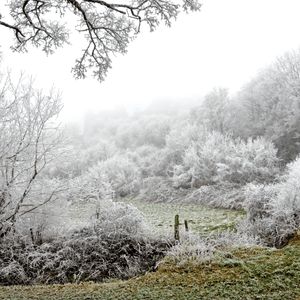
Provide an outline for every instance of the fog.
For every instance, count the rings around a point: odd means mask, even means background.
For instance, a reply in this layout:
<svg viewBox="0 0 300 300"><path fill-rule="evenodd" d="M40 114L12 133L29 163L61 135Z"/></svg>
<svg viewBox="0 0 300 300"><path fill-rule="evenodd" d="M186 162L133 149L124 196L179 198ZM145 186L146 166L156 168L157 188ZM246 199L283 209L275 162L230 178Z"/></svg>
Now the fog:
<svg viewBox="0 0 300 300"><path fill-rule="evenodd" d="M232 95L260 69L288 50L299 46L298 31L300 27L299 11L300 2L291 0L284 2L276 0L255 1L221 0L203 0L201 12L180 15L170 29L161 24L157 31L150 33L146 26L142 27L141 33L135 41L130 44L127 55L113 57L113 66L104 82L100 83L90 77L84 80L75 80L70 72L76 58L80 57L83 40L75 34L71 40L72 45L59 49L49 57L39 50L30 48L27 54L12 53L9 48L12 43L13 32L0 26L0 41L5 60L4 67L12 70L16 78L21 70L36 78L34 87L46 90L53 85L62 91L64 106L61 116L61 121L82 121L85 112L112 109L116 107L124 107L129 111L142 109L151 102L164 100L196 103L215 86L228 87Z"/></svg>

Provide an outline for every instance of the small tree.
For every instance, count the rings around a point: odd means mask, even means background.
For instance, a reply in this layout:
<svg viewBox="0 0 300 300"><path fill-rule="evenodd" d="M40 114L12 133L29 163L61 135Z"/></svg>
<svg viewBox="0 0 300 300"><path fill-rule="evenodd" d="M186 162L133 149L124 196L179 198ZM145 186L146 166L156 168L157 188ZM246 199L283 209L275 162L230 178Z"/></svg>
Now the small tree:
<svg viewBox="0 0 300 300"><path fill-rule="evenodd" d="M81 57L76 61L75 66L72 70L74 74L75 78L85 78L87 69L93 69L93 76L100 81L103 81L109 68L111 68L111 55L118 53L125 54L129 43L135 38L140 31L141 23L146 23L153 32L162 20L167 26L171 26L172 20L177 18L177 16L180 11L180 5L174 3L168 0L132 0L127 3L123 1L120 4L97 0L8 0L9 14L14 21L4 22L4 16L0 14L0 25L4 26L14 31L15 35L13 51L26 52L29 44L41 48L47 54L53 53L56 48L60 47L69 42L70 30L60 20L65 20L70 16L66 13L72 13L77 19L76 30L85 37L87 43ZM186 12L191 11L199 11L201 7L197 0L183 0L182 10Z"/></svg>
<svg viewBox="0 0 300 300"><path fill-rule="evenodd" d="M64 188L57 184L50 184L41 180L40 174L46 164L54 158L54 153L60 156L59 147L61 140L59 126L50 122L59 113L62 108L61 97L53 88L47 96L43 95L42 92L34 89L32 79L28 79L22 74L16 86L12 82L10 74L2 81L0 93L0 176L0 237L7 235L25 215L36 211L46 204L56 199L59 193Z"/></svg>

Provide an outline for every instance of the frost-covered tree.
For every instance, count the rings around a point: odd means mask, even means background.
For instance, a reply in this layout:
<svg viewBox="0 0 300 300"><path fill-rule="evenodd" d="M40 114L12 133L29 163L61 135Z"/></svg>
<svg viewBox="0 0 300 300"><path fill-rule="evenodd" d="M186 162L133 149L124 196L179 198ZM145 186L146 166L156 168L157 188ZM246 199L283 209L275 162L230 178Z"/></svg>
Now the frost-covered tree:
<svg viewBox="0 0 300 300"><path fill-rule="evenodd" d="M289 51L277 58L275 62L264 68L249 82L241 89L239 96L241 105L244 107L243 113L238 116L247 121L247 126L250 128L253 135L263 135L267 138L271 138L279 150L279 154L287 163L295 158L299 152L299 145L300 103L300 46L298 49Z"/></svg>
<svg viewBox="0 0 300 300"><path fill-rule="evenodd" d="M229 128L230 123L232 122L235 116L235 111L233 111L231 105L230 100L228 95L229 93L228 89L223 87L216 87L206 95L203 102L200 106L196 107L191 110L191 120L196 123L204 125L208 130L213 131L213 130L218 131L222 133L226 132Z"/></svg>
<svg viewBox="0 0 300 300"><path fill-rule="evenodd" d="M120 1L120 3L113 3L101 0L7 0L9 11L8 15L0 14L0 25L12 30L14 34L14 44L11 50L19 52L26 52L29 44L42 49L47 54L53 53L55 49L69 43L69 39L71 31L70 27L74 26L72 22L65 22L72 14L77 19L75 30L84 36L86 43L81 56L76 62L73 71L75 78L85 78L88 69L93 69L93 76L101 82L105 77L109 68L111 68L111 56L118 53L125 54L129 43L140 33L142 23L146 23L153 32L162 21L168 26L171 26L171 22L176 19L181 9L186 12L191 11L199 11L201 7L197 0L182 0L183 4L179 5L169 0L140 0Z"/></svg>
<svg viewBox="0 0 300 300"><path fill-rule="evenodd" d="M37 211L57 198L58 193L65 188L56 183L38 180L42 171L48 162L54 158L54 154L61 155L59 146L61 142L61 137L59 128L57 124L51 122L58 114L62 108L60 94L52 89L48 95L43 95L42 92L33 88L33 81L29 78L28 80L23 74L17 84L13 84L11 78L8 73L7 77L2 78L0 93L0 208L0 237L4 236L15 228L16 223L29 214Z"/></svg>

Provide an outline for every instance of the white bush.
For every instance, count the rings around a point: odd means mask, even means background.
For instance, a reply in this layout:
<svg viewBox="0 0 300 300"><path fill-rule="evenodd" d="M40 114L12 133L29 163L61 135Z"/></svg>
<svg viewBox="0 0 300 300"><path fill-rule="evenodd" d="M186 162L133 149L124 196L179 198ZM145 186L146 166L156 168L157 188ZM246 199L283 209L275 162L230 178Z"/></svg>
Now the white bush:
<svg viewBox="0 0 300 300"><path fill-rule="evenodd" d="M204 126L193 125L184 122L180 122L174 126L168 135L166 139L166 147L165 147L158 165L159 169L163 171L167 175L173 175L174 171L174 167L178 165L182 165L185 152L193 142L200 141L204 140L206 134Z"/></svg>
<svg viewBox="0 0 300 300"><path fill-rule="evenodd" d="M295 161L287 165L285 174L280 178L280 182L276 184L266 186L262 185L257 185L251 184L247 185L245 193L246 199L244 206L248 214L246 222L247 222L247 230L264 238L267 244L275 246L279 246L285 244L287 240L295 230L299 228L300 222L300 200L299 196L300 192L300 156Z"/></svg>
<svg viewBox="0 0 300 300"><path fill-rule="evenodd" d="M261 181L265 181L272 180L278 171L277 165L278 161L276 154L276 150L273 144L262 138L258 138L255 140L249 138L246 142L240 139L234 139L231 134L222 134L218 132L208 133L205 140L191 142L183 155L183 159L181 164L175 167L175 171L173 179L174 185L178 187L188 183L192 186L198 186L202 182L216 182L221 183L226 181L238 183L242 184L250 182L254 180Z"/></svg>
<svg viewBox="0 0 300 300"><path fill-rule="evenodd" d="M110 195L112 190L114 191L116 196L120 196L123 197L130 194L137 194L140 189L141 176L141 172L137 165L130 159L124 156L118 155L113 156L115 157L110 158L105 161L100 161L86 172L83 176L84 180L89 187L93 183L94 188L100 190L105 194L107 191Z"/></svg>
<svg viewBox="0 0 300 300"><path fill-rule="evenodd" d="M138 233L143 231L144 227L143 219L143 215L136 207L131 204L127 204L120 202L113 202L110 200L106 200L108 201L101 202L98 208L98 212L96 218L93 222L95 229L98 233L100 231L108 235L112 234L117 235L123 234L134 235Z"/></svg>

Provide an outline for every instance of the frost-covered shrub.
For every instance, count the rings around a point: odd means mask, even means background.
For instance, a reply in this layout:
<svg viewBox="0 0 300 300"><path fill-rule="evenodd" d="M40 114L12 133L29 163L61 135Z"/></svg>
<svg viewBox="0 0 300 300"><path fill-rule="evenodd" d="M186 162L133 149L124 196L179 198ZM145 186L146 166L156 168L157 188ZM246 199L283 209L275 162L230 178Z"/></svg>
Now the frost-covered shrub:
<svg viewBox="0 0 300 300"><path fill-rule="evenodd" d="M0 283L5 285L22 284L47 284L86 281L94 280L100 282L107 278L127 279L154 269L157 261L163 257L171 245L170 241L144 236L144 230L143 215L137 208L130 204L108 200L103 200L96 203L88 203L91 219L82 227L77 228L59 239L38 245L24 245L0 243Z"/></svg>
<svg viewBox="0 0 300 300"><path fill-rule="evenodd" d="M171 119L169 116L161 115L142 115L139 119L135 120L127 120L123 121L122 126L119 126L116 137L116 144L119 148L126 149L138 147L144 145L150 144L160 148L164 147L166 140L166 136L170 130Z"/></svg>
<svg viewBox="0 0 300 300"><path fill-rule="evenodd" d="M91 205L95 205L112 198L112 188L106 175L101 173L94 172L92 170L78 177L67 179L46 179L39 181L34 185L28 198L28 203L22 207L21 214L16 220L14 233L7 237L7 242L12 239L19 242L38 245L50 240L54 240L68 234L68 232L76 227L80 227L86 224L87 219L91 217L91 215L86 216L86 218L80 218L83 210L83 203L88 203ZM44 204L34 208L34 204L41 195L48 200ZM73 217L75 209L74 203L81 205L76 214L77 219ZM52 195L53 190L57 193Z"/></svg>
<svg viewBox="0 0 300 300"><path fill-rule="evenodd" d="M83 175L70 180L69 183L69 192L68 197L70 204L71 217L76 222L79 227L85 226L92 219L101 220L103 226L108 223L115 230L117 230L119 225L123 228L127 226L132 227L132 221L135 224L141 222L141 217L134 207L129 208L121 203L116 203L112 201L121 188L128 187L131 183L131 188L134 187L134 182L126 181L123 182L124 186L120 186L119 190L115 190L114 185L119 178L111 178L110 175L116 170L112 168L108 169L113 165L106 165L103 163L99 163ZM114 174L119 177L122 173L118 173ZM131 215L133 211L137 214L135 216ZM131 194L134 190L130 190ZM130 219L126 219L128 215ZM106 227L106 231L109 232L109 231ZM121 196L118 193L117 196ZM120 219L122 215L122 220Z"/></svg>
<svg viewBox="0 0 300 300"><path fill-rule="evenodd" d="M115 155L115 156L105 161L102 161L92 167L89 171L89 173L100 174L104 174L107 176L108 180L112 187L115 192L116 196L123 197L130 194L134 195L139 193L140 188L141 172L137 165L130 159L125 156Z"/></svg>
<svg viewBox="0 0 300 300"><path fill-rule="evenodd" d="M112 157L117 153L117 148L114 143L107 140L102 139L97 141L97 143L89 147L85 150L83 152L81 155L82 157L82 163L81 161L82 166L82 168L84 164L88 166L91 166L99 161L102 161Z"/></svg>
<svg viewBox="0 0 300 300"><path fill-rule="evenodd" d="M0 244L0 281L2 285L31 284L53 284L58 283L62 284L76 282L89 281L102 282L108 278L127 279L153 270L159 259L163 258L166 252L172 244L162 239L153 239L141 236L143 235L121 234L117 235L100 231L94 226L88 226L74 232L68 239L46 243L37 247L12 247Z"/></svg>
<svg viewBox="0 0 300 300"><path fill-rule="evenodd" d="M95 219L92 223L95 231L104 233L110 235L110 234L117 235L123 234L134 235L143 230L144 226L143 219L143 215L136 207L131 204L127 204L120 202L114 202L109 200L98 203L96 207L95 215Z"/></svg>
<svg viewBox="0 0 300 300"><path fill-rule="evenodd" d="M214 132L206 135L204 140L191 142L185 151L183 156L182 163L176 166L173 178L174 186L177 187L188 185L192 187L198 187L205 183L214 183L230 182L243 184L254 181L272 181L278 171L277 166L278 160L276 156L276 150L273 144L262 138L258 138L255 140L249 138L246 142L238 138L234 139L231 134L222 134L218 132Z"/></svg>
<svg viewBox="0 0 300 300"><path fill-rule="evenodd" d="M66 185L68 185L68 191L67 198L70 202L74 203L87 202L91 202L95 200L97 201L111 199L113 195L113 189L108 176L105 172L99 172L98 167L93 167L86 172L82 175L77 177L66 180Z"/></svg>
<svg viewBox="0 0 300 300"><path fill-rule="evenodd" d="M77 224L78 229L88 226L92 226L96 231L110 235L130 234L134 235L143 231L144 226L143 219L143 214L134 206L130 204L125 204L122 202L114 202L111 200L96 200L84 204L74 205L72 207L72 212L70 215Z"/></svg>
<svg viewBox="0 0 300 300"><path fill-rule="evenodd" d="M68 204L66 198L68 187L61 180L55 179L44 179L42 180L37 180L32 186L29 194L26 203L20 203L20 214L14 218L14 229L8 232L8 234L1 238L0 235L0 243L10 243L12 242L30 244L40 244L46 241L55 239L67 233L70 228L70 224L68 218ZM43 203L39 202L41 198L45 199ZM14 200L14 193L12 193L12 203ZM0 208L0 216L1 214L1 206Z"/></svg>
<svg viewBox="0 0 300 300"><path fill-rule="evenodd" d="M140 189L141 172L137 165L129 157L118 155L104 161L100 161L81 175L68 181L69 189L69 194L68 199L73 202L87 201L91 201L99 199L109 199L120 196L123 197L130 194L134 195L138 193Z"/></svg>
<svg viewBox="0 0 300 300"><path fill-rule="evenodd" d="M143 180L143 184L141 192L139 196L142 200L146 201L157 202L166 202L172 198L173 191L172 184L169 179L164 179L158 176L153 176L147 178Z"/></svg>
<svg viewBox="0 0 300 300"><path fill-rule="evenodd" d="M216 137L211 138L208 136L205 141L199 141L191 142L185 152L183 156L183 161L181 165L175 166L174 171L173 181L175 187L188 187L201 186L200 182L211 183L213 178L216 174L217 167L216 166L216 161L220 160L223 155L220 148L220 143Z"/></svg>
<svg viewBox="0 0 300 300"><path fill-rule="evenodd" d="M136 125L140 130L138 140L138 145L150 144L160 148L165 146L166 141L166 137L170 130L171 118L165 115L159 115L153 114L155 115L147 115L149 116L144 115L138 120Z"/></svg>
<svg viewBox="0 0 300 300"><path fill-rule="evenodd" d="M172 176L174 173L174 167L182 164L185 152L188 148L190 144L197 141L199 142L204 140L206 133L204 126L193 125L189 123L181 122L174 126L168 135L166 139L166 146L163 150L158 164L157 166L158 170L156 175Z"/></svg>
<svg viewBox="0 0 300 300"><path fill-rule="evenodd" d="M270 204L273 199L277 196L277 192L274 185L266 186L261 184L257 185L251 183L246 185L244 194L246 198L243 207L247 211L248 215L248 221L254 222L259 219L263 219L267 218L271 216L270 211Z"/></svg>
<svg viewBox="0 0 300 300"><path fill-rule="evenodd" d="M281 175L281 183L278 184L278 187L280 200L274 202L274 209L280 210L289 208L293 211L300 211L300 155L295 160L286 166L285 174Z"/></svg>
<svg viewBox="0 0 300 300"><path fill-rule="evenodd" d="M277 151L273 144L261 137L255 138L257 139L249 138L245 141L240 139L229 139L228 142L224 143L225 149L224 148L225 156L222 161L217 163L217 173L216 180L221 181L229 181L245 183L255 181L259 182L272 181L278 172L278 164L279 160L276 156Z"/></svg>
<svg viewBox="0 0 300 300"><path fill-rule="evenodd" d="M68 154L48 164L44 171L44 175L51 178L57 177L64 178L68 178L71 174L74 178L74 176L79 176L86 172L87 170L95 164L100 161L104 161L112 157L116 154L118 150L114 143L107 140L98 140L94 141L88 141L92 144L85 149L83 143L79 149L77 145L71 146L65 150Z"/></svg>
<svg viewBox="0 0 300 300"><path fill-rule="evenodd" d="M287 165L286 172L281 178L279 183L267 186L250 184L246 187L245 193L246 199L244 206L248 214L246 222L247 222L247 230L262 237L268 245L277 246L283 245L298 227L299 229L300 221L300 156L294 162Z"/></svg>
<svg viewBox="0 0 300 300"><path fill-rule="evenodd" d="M157 175L157 173L159 173L158 169L159 169L158 165L163 152L163 150L152 145L144 145L140 147L139 147L133 151L127 151L125 155L128 158L134 162L140 170L142 178L145 178Z"/></svg>

